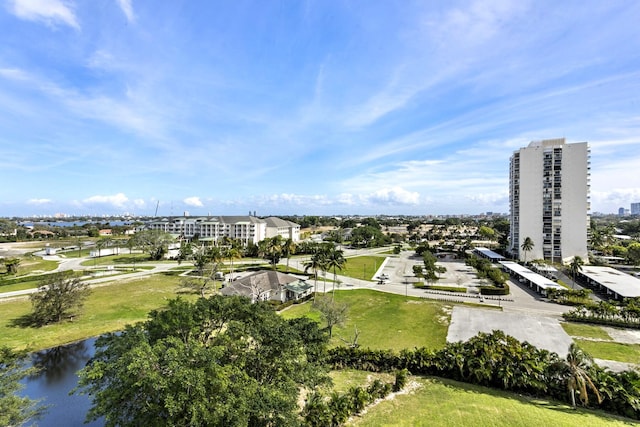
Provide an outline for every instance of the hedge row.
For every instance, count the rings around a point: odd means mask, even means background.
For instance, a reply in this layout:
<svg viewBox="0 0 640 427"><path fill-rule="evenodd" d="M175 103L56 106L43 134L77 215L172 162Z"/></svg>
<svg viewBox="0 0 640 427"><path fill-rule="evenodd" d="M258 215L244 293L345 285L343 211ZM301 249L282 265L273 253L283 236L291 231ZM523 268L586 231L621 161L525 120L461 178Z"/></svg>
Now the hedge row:
<svg viewBox="0 0 640 427"><path fill-rule="evenodd" d="M316 427L335 426L339 426L346 422L349 417L361 413L366 407L379 399L383 399L392 392L396 392L404 388L407 380L408 370L401 370L396 373L395 383L385 383L376 378L368 387L352 387L345 393L332 393L331 397L326 397L318 392L314 392L306 399L304 408L302 413L305 426Z"/></svg>

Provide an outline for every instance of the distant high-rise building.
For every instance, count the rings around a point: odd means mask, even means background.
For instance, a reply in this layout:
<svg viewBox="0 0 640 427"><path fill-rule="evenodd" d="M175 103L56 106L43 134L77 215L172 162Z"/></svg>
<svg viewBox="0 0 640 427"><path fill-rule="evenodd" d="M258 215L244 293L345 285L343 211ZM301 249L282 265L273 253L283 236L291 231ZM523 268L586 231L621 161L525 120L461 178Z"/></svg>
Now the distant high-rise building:
<svg viewBox="0 0 640 427"><path fill-rule="evenodd" d="M624 207L620 207L618 210L618 215L622 217L623 216L625 216L625 209Z"/></svg>
<svg viewBox="0 0 640 427"><path fill-rule="evenodd" d="M587 142L567 144L564 138L531 142L528 146L515 151L510 160L510 251L515 258L528 260L543 259L555 262L570 261L574 256L587 257L587 234L589 222L589 202L590 152ZM528 236L533 242L533 247L526 252L521 249L522 243Z"/></svg>
<svg viewBox="0 0 640 427"><path fill-rule="evenodd" d="M631 203L630 210L631 215L640 215L640 202L638 203Z"/></svg>

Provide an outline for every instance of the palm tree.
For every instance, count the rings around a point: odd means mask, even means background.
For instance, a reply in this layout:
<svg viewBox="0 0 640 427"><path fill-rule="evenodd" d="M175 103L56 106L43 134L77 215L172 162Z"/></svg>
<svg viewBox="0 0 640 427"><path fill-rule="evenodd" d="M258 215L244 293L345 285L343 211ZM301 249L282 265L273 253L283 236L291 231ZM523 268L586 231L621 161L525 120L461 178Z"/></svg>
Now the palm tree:
<svg viewBox="0 0 640 427"><path fill-rule="evenodd" d="M213 281L214 289L214 293L217 293L216 275L220 267L220 263L222 262L223 258L223 254L219 246L213 246L208 249L208 256L209 260L212 264L211 275Z"/></svg>
<svg viewBox="0 0 640 427"><path fill-rule="evenodd" d="M589 368L593 362L592 358L574 343L571 343L566 360L560 360L555 367L565 379L570 392L572 405L575 409L576 405L575 393L578 392L581 401L583 405L588 405L588 390L591 389L596 396L599 404L603 401L602 397L592 380L589 373Z"/></svg>
<svg viewBox="0 0 640 427"><path fill-rule="evenodd" d="M594 229L591 233L589 240L590 246L591 246L591 250L596 251L600 251L603 247L605 242L604 241L604 237L601 231L597 229Z"/></svg>
<svg viewBox="0 0 640 427"><path fill-rule="evenodd" d="M261 257L268 260L271 265L273 270L276 270L277 263L279 262L282 255L283 248L282 245L282 237L279 235L272 238L266 238L258 243L258 252Z"/></svg>
<svg viewBox="0 0 640 427"><path fill-rule="evenodd" d="M523 242L520 248L521 248L525 255L524 259L525 265L526 263L526 258L527 252L529 252L535 247L534 243L530 237L526 237Z"/></svg>
<svg viewBox="0 0 640 427"><path fill-rule="evenodd" d="M342 250L339 250L334 247L329 250L328 255L326 259L327 263L327 267L333 269L333 274L334 278L333 285L332 299L334 298L335 292L335 285L337 281L337 270L342 270L347 261Z"/></svg>
<svg viewBox="0 0 640 427"><path fill-rule="evenodd" d="M584 262L580 256L574 256L574 257L569 265L569 269L571 273L573 281L575 282L577 273L583 270L582 266L584 265Z"/></svg>
<svg viewBox="0 0 640 427"><path fill-rule="evenodd" d="M286 268L286 272L288 273L289 267L289 260L292 254L294 254L296 250L296 246L292 239L288 238L283 244L281 248L282 256L287 258Z"/></svg>
<svg viewBox="0 0 640 427"><path fill-rule="evenodd" d="M101 250L104 248L111 246L113 243L113 239L112 239L108 237L105 237L100 239L96 242L96 246L98 250L98 256L100 259L101 255Z"/></svg>
<svg viewBox="0 0 640 427"><path fill-rule="evenodd" d="M233 260L241 258L241 256L240 251L236 248L232 246L233 247L230 247L225 250L225 254L226 258L228 258L230 262L230 280L233 280L234 267Z"/></svg>
<svg viewBox="0 0 640 427"><path fill-rule="evenodd" d="M312 255L309 260L304 263L305 273L310 269L314 272L314 302L316 297L317 291L317 285L318 271L324 268L326 263L325 261L324 252L318 248Z"/></svg>

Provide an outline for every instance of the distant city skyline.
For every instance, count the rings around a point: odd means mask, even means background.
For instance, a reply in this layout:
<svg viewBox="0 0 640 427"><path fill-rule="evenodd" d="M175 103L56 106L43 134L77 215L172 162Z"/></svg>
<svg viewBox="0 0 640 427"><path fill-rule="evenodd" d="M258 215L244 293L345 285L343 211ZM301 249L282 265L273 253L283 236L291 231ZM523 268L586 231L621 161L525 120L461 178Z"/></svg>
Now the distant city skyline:
<svg viewBox="0 0 640 427"><path fill-rule="evenodd" d="M260 215L438 215L509 211L509 159L514 151L534 140L566 138L567 143L587 141L591 150L591 212L613 213L640 200L640 46L639 2L457 1L442 3L402 1L372 2L317 1L159 2L148 0L106 0L102 2L4 0L0 8L0 216L134 214L157 215L241 215L255 211Z"/></svg>

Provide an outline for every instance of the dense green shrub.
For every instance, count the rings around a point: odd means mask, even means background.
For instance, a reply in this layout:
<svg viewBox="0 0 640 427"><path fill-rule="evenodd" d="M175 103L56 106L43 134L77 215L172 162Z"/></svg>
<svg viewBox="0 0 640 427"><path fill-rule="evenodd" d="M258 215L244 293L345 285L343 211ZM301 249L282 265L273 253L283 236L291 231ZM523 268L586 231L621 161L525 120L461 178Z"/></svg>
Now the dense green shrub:
<svg viewBox="0 0 640 427"><path fill-rule="evenodd" d="M393 389L394 392L397 392L401 390L406 386L408 374L409 373L407 369L406 368L397 371L395 377L395 381Z"/></svg>
<svg viewBox="0 0 640 427"><path fill-rule="evenodd" d="M397 354L393 352L356 348L334 348L329 351L329 360L334 369L349 368L378 372L389 372L405 369L415 375L434 375L475 384L548 398L552 398L570 403L570 396L567 392L568 377L567 370L558 370L558 366L568 363L556 354L536 347L526 342L521 342L501 331L494 331L490 334L480 333L465 342L447 343L444 348L435 352L422 348L412 350L406 349ZM601 368L594 364L586 368L587 373L605 399L600 407L608 411L636 419L640 419L640 374L633 371L615 373ZM373 390L368 390L370 394L374 394Z"/></svg>
<svg viewBox="0 0 640 427"><path fill-rule="evenodd" d="M500 287L496 286L480 286L478 287L480 291L481 295L499 295L503 296L505 295L509 295L510 291L509 285L505 283L504 286Z"/></svg>
<svg viewBox="0 0 640 427"><path fill-rule="evenodd" d="M464 287L445 286L431 285L424 286L424 288L431 290L435 290L442 291L458 293L466 293L468 288Z"/></svg>

